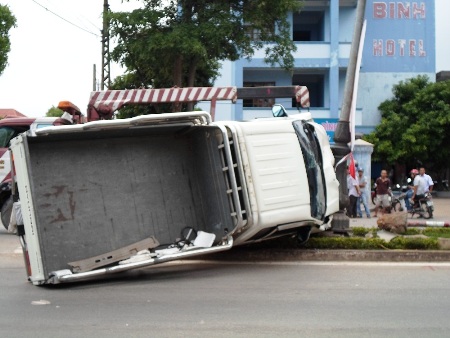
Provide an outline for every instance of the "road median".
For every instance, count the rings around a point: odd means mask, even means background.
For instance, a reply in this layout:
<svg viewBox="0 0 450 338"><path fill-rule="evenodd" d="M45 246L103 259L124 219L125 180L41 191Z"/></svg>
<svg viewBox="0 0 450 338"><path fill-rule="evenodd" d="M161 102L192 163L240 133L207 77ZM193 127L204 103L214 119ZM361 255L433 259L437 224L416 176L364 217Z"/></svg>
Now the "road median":
<svg viewBox="0 0 450 338"><path fill-rule="evenodd" d="M227 261L252 261L256 262L279 261L339 261L394 262L450 262L450 251L436 250L344 250L322 249L296 249L290 248L286 249L264 248L234 248L229 251L219 254L197 257L196 259Z"/></svg>

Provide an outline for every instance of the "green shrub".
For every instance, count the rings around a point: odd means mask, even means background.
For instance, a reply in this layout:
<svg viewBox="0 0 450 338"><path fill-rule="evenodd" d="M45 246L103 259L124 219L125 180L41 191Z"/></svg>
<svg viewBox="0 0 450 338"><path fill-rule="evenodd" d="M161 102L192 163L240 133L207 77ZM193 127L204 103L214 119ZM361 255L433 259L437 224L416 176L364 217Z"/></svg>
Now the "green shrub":
<svg viewBox="0 0 450 338"><path fill-rule="evenodd" d="M422 233L427 236L430 237L436 238L441 237L446 238L450 238L450 228L425 228Z"/></svg>
<svg viewBox="0 0 450 338"><path fill-rule="evenodd" d="M311 237L308 242L303 245L304 248L313 249L332 249L365 250L388 249L424 250L430 250L439 249L437 240L433 238L411 238L397 237L389 242L387 242L379 238L368 238L368 239L360 237Z"/></svg>
<svg viewBox="0 0 450 338"><path fill-rule="evenodd" d="M404 249L431 250L435 250L439 249L437 239L433 238L411 238L397 237L393 239L388 243L386 243L386 247L390 249Z"/></svg>
<svg viewBox="0 0 450 338"><path fill-rule="evenodd" d="M382 249L386 244L384 240L376 238L364 239L366 238L356 237L315 237L309 239L309 241L304 244L304 248L315 249L364 249L368 250L373 249Z"/></svg>
<svg viewBox="0 0 450 338"><path fill-rule="evenodd" d="M407 230L405 234L403 235L415 235L422 234L422 231L420 229L414 228L407 228Z"/></svg>
<svg viewBox="0 0 450 338"><path fill-rule="evenodd" d="M363 237L373 229L362 227L353 227L352 230L352 232L354 236Z"/></svg>

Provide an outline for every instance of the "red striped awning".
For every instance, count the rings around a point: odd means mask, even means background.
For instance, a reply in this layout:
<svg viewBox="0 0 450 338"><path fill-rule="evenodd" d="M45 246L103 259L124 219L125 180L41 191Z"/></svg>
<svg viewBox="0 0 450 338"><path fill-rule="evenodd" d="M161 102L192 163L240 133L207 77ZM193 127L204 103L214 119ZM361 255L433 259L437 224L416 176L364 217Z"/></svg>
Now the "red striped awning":
<svg viewBox="0 0 450 338"><path fill-rule="evenodd" d="M88 109L89 120L95 120L101 118L110 118L114 112L129 104L147 104L164 103L187 102L226 100L236 101L237 97L237 92L236 87L189 87L185 88L149 89L115 90L97 91L91 93ZM100 118L95 118L96 114Z"/></svg>

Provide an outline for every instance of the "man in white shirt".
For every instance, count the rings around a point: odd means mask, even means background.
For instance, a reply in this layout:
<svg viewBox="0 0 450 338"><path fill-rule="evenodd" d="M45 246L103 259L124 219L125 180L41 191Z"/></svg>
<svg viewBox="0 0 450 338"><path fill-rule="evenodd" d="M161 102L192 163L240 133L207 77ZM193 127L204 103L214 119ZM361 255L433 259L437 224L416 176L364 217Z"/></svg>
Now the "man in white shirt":
<svg viewBox="0 0 450 338"><path fill-rule="evenodd" d="M426 185L425 189L425 193L427 192L431 193L433 189L434 185L434 183L431 177L430 176L426 174L424 166L419 169L419 173L420 175L424 180Z"/></svg>
<svg viewBox="0 0 450 338"><path fill-rule="evenodd" d="M350 169L348 167L347 169L347 184L349 200L349 209L348 207L347 213L348 217L352 218L356 218L357 216L357 202L358 198L360 195L360 191L359 184L357 178L353 178L350 173Z"/></svg>
<svg viewBox="0 0 450 338"><path fill-rule="evenodd" d="M425 193L426 185L424 178L420 176L419 171L416 169L412 169L411 172L411 176L413 179L413 185L414 183L413 189L413 193L412 198L414 201L414 207L416 207L416 205L420 198L423 198Z"/></svg>
<svg viewBox="0 0 450 338"><path fill-rule="evenodd" d="M357 205L357 211L358 217L362 217L361 204L362 201L366 214L367 218L370 218L370 211L368 203L367 179L364 175L364 169L360 167L358 169L358 174L357 178L359 182L360 193L360 197L358 198Z"/></svg>

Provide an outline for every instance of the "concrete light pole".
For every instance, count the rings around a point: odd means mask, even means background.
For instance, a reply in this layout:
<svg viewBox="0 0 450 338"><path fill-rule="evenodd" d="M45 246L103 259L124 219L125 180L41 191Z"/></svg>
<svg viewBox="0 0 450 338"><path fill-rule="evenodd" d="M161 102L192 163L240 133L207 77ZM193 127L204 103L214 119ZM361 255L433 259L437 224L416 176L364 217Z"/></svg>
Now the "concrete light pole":
<svg viewBox="0 0 450 338"><path fill-rule="evenodd" d="M335 144L331 147L337 164L342 159L350 152L348 144L351 140L350 125L351 106L353 97L353 91L355 79L359 47L363 27L365 10L366 4L366 0L358 0L356 19L350 53L348 66L346 76L343 101L341 109L340 116L334 135L334 140ZM344 210L348 205L349 198L348 197L346 164L342 162L336 169L336 175L340 184L339 197L340 212L335 215L333 219L333 229L344 229L349 227L349 220Z"/></svg>

